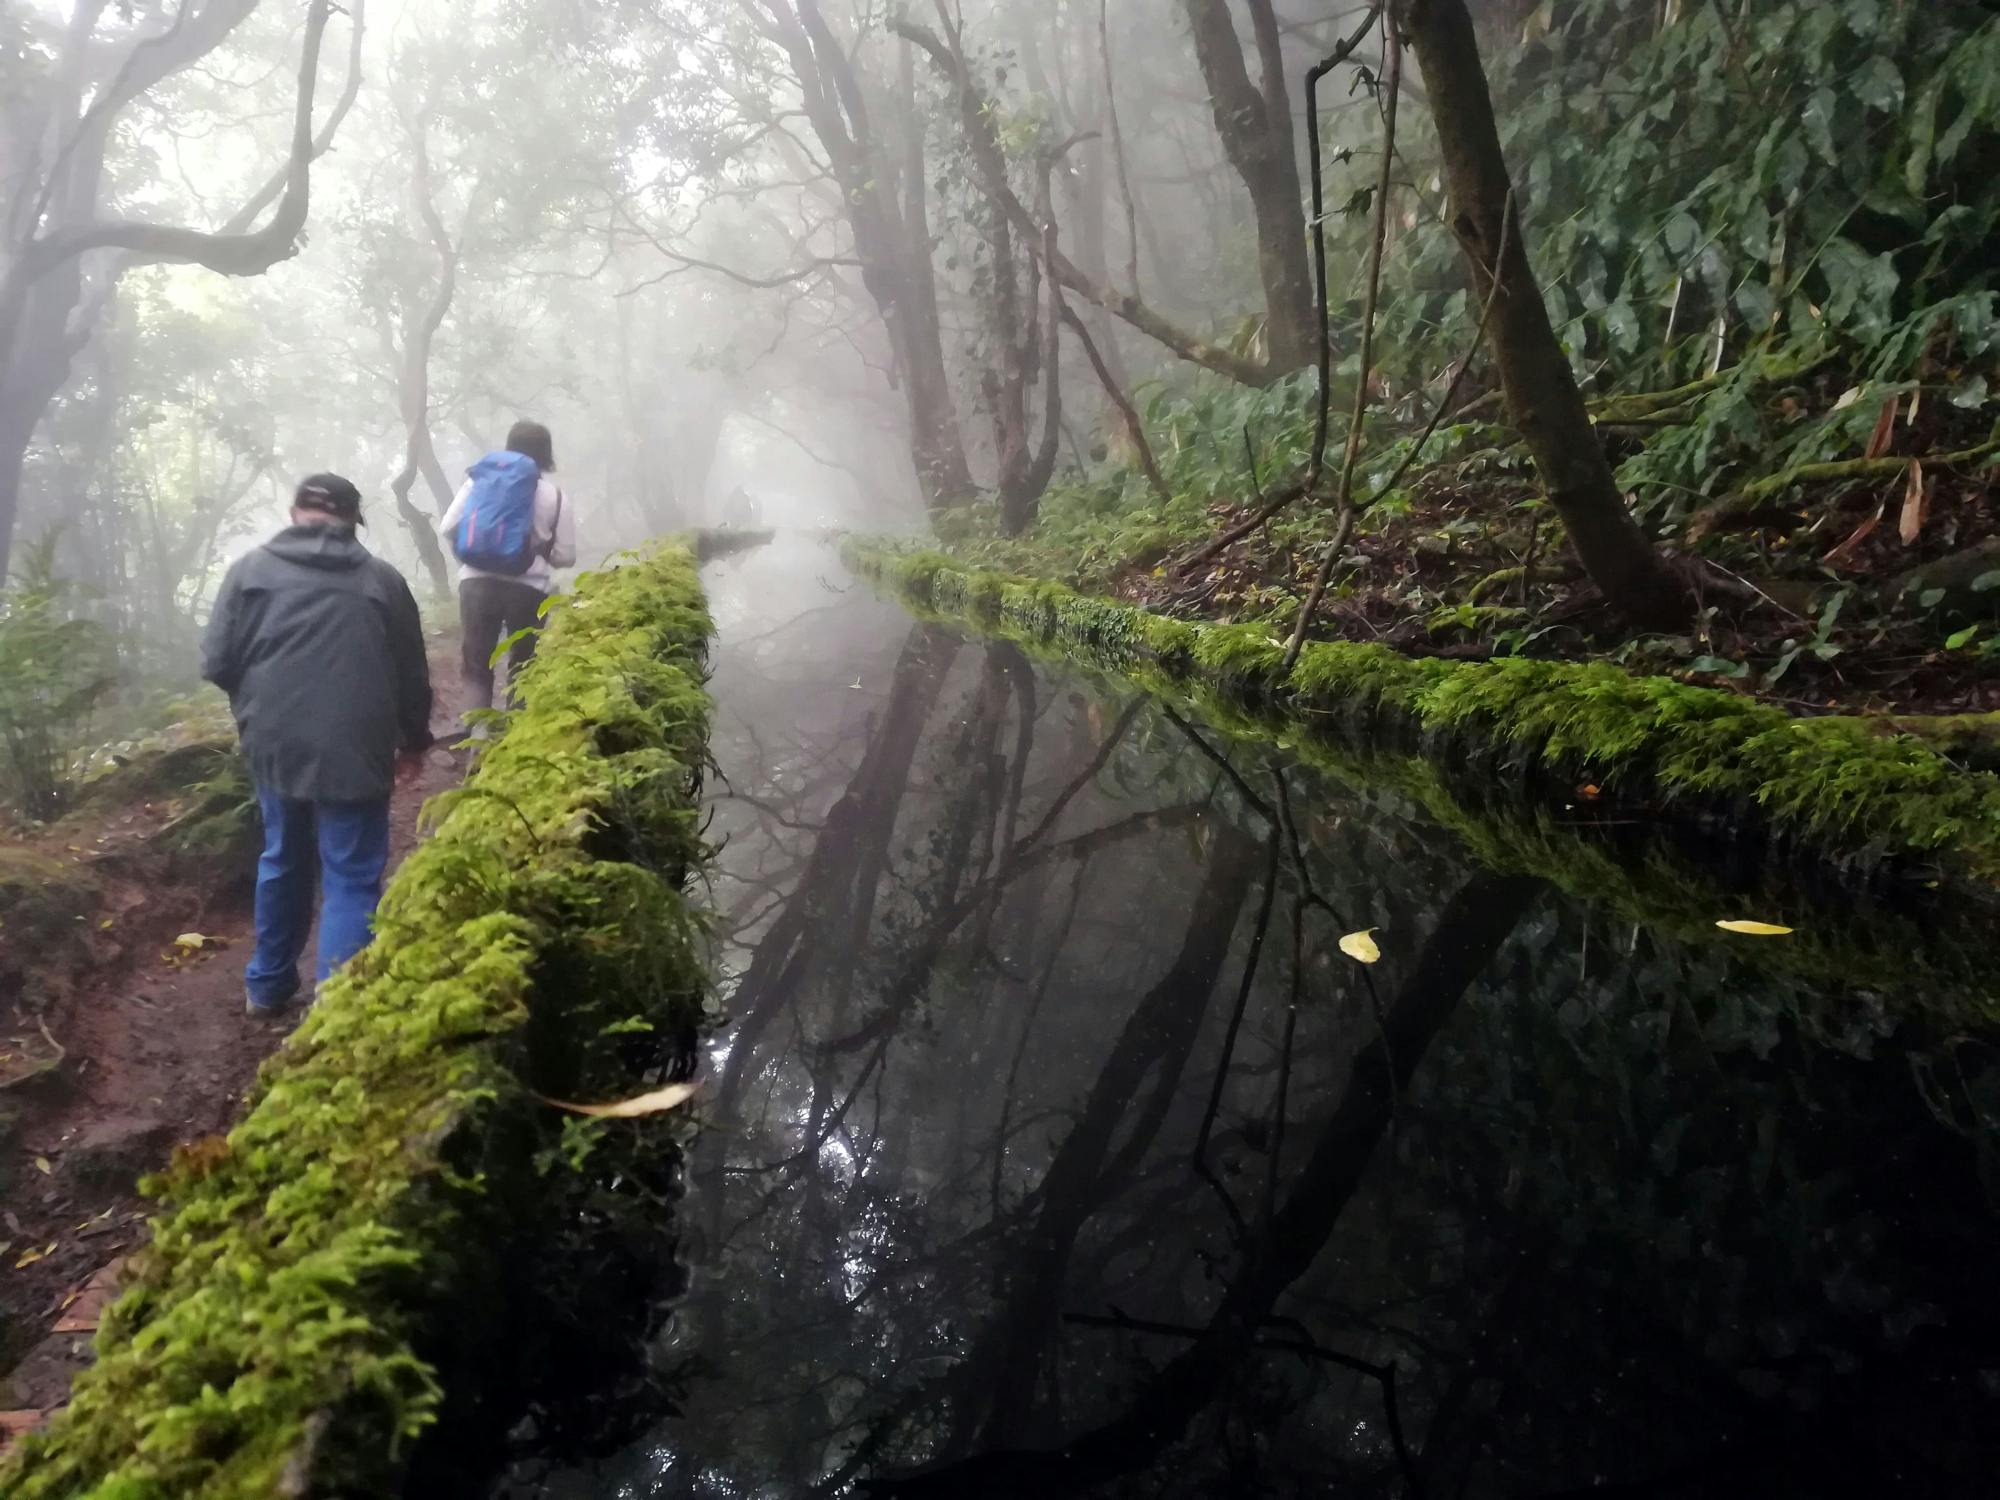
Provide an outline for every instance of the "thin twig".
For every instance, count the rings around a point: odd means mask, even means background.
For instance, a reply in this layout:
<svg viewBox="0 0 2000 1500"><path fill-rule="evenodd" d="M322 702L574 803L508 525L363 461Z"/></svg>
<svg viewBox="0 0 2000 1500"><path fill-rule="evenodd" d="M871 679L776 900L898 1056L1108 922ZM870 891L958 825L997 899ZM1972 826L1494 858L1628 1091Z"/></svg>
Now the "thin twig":
<svg viewBox="0 0 2000 1500"><path fill-rule="evenodd" d="M1412 1498L1422 1500L1423 1492L1419 1471L1407 1444L1397 1392L1395 1363L1381 1364L1324 1346L1302 1331L1291 1337L1259 1336L1253 1346L1261 1350L1299 1354L1375 1379L1381 1391L1390 1436ZM1061 1316L1065 1324L1191 1340L1206 1338L1210 1330L1160 1321L1135 1318L1115 1310L1110 1316L1068 1312Z"/></svg>
<svg viewBox="0 0 2000 1500"><path fill-rule="evenodd" d="M1530 538L1524 557L1520 582L1520 604L1524 609L1528 606L1532 590L1534 569L1538 559L1542 535L1542 516L1538 511L1532 519Z"/></svg>
<svg viewBox="0 0 2000 1500"><path fill-rule="evenodd" d="M1129 435L1137 451L1141 467L1151 488L1163 502L1172 496L1162 476L1139 414L1117 381L1083 320L1069 307L1051 268L1049 275L1052 294L1057 300L1063 322L1077 338L1107 397L1118 410Z"/></svg>
<svg viewBox="0 0 2000 1500"><path fill-rule="evenodd" d="M1314 439L1303 490L1310 494L1322 476L1325 450L1329 435L1332 364L1331 329L1325 239L1326 215L1318 93L1319 83L1359 45L1381 16L1382 5L1376 4L1348 40L1309 71L1306 78L1309 167L1313 213L1312 232L1318 323L1318 397ZM1389 151L1385 150L1382 179L1385 186L1389 178ZM1395 47L1394 25L1388 27L1389 45ZM1379 267L1381 232L1378 228L1377 257ZM1394 106L1392 93L1391 131Z"/></svg>
<svg viewBox="0 0 2000 1500"><path fill-rule="evenodd" d="M1140 296L1140 243L1135 202L1130 182L1123 134L1117 109L1115 79L1108 30L1108 0L1100 0L1098 24L1107 116L1115 168L1126 224L1128 248L1128 287L1134 297Z"/></svg>
<svg viewBox="0 0 2000 1500"><path fill-rule="evenodd" d="M1282 850L1281 831L1274 824L1268 843L1267 866L1259 911L1243 969L1235 1004L1226 1028L1222 1049L1194 1149L1194 1158L1198 1167L1206 1169L1206 1155L1221 1104L1237 1041L1254 985L1275 899Z"/></svg>
<svg viewBox="0 0 2000 1500"><path fill-rule="evenodd" d="M1306 493L1304 481L1292 481L1274 492L1269 499L1247 518L1231 526L1210 541L1172 566L1173 571L1184 574L1192 571L1208 562L1265 524L1280 511Z"/></svg>
<svg viewBox="0 0 2000 1500"><path fill-rule="evenodd" d="M1282 1168L1291 1075L1298 1018L1303 992L1303 958L1305 899L1300 893L1292 902L1292 943L1287 1010L1280 1055L1280 1069L1275 1099L1266 1182L1263 1222L1268 1227L1276 1212L1277 1186Z"/></svg>
<svg viewBox="0 0 2000 1500"><path fill-rule="evenodd" d="M1376 191L1375 212L1355 395L1337 492L1339 520L1335 536L1327 548L1310 594L1301 610L1283 661L1283 671L1288 674L1299 658L1309 626L1355 523L1352 486L1362 443L1369 396L1369 382L1382 267L1386 246L1389 198L1393 184L1394 156L1402 66L1401 41L1393 22L1385 28L1386 69L1385 136L1381 168ZM1323 439L1326 420L1326 378L1323 370L1320 426ZM1316 89L1312 111L1316 121ZM1315 193L1320 192L1315 170ZM1320 455L1315 455L1315 474Z"/></svg>
<svg viewBox="0 0 2000 1500"><path fill-rule="evenodd" d="M1321 477L1329 431L1332 363L1330 313L1326 268L1324 183L1318 99L1318 84L1353 53L1374 27L1383 12L1381 3L1371 5L1360 26L1307 74L1308 146L1313 214L1311 223L1319 336L1318 341L1318 399L1313 447L1304 477L1280 487L1250 518L1232 527L1173 566L1179 574L1192 571L1255 530L1291 502L1311 492Z"/></svg>
<svg viewBox="0 0 2000 1500"><path fill-rule="evenodd" d="M1489 290L1475 334L1444 396L1413 446L1387 481L1378 487L1361 508L1365 509L1392 492L1415 463L1449 411L1486 337L1501 287L1499 268L1512 228L1514 204L1514 189L1510 184L1503 209L1500 243L1493 259Z"/></svg>

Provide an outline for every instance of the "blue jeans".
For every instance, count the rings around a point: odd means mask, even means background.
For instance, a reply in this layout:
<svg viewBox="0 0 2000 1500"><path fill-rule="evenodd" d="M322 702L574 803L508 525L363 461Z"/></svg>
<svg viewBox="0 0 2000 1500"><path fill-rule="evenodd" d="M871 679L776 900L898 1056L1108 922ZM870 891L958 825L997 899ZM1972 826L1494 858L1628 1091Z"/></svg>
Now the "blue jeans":
<svg viewBox="0 0 2000 1500"><path fill-rule="evenodd" d="M266 844L259 862L255 901L255 949L245 975L248 998L260 1007L277 1008L289 1001L302 988L297 966L310 933L316 872L321 886L322 903L316 977L320 983L370 941L372 916L380 898L389 851L389 802L317 803L284 798L260 788L258 796Z"/></svg>

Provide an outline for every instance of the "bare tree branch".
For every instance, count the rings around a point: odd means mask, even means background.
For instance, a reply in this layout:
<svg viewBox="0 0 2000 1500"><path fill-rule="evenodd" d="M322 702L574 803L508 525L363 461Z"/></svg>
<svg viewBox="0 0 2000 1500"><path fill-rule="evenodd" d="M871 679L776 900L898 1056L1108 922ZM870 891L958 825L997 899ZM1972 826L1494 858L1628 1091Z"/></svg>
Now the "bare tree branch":
<svg viewBox="0 0 2000 1500"><path fill-rule="evenodd" d="M1240 355L1180 327L1140 301L1136 295L1111 289L1093 280L1058 250L1053 261L1061 285L1107 310L1184 359L1253 387L1271 384L1287 372ZM986 148L979 137L991 135L990 103L973 84L954 53L936 33L921 24L898 18L889 21L889 29L929 54L953 86L968 143L976 155ZM1004 171L995 194L997 205L1023 234L1039 238L1040 230L1028 208L1004 182Z"/></svg>
<svg viewBox="0 0 2000 1500"><path fill-rule="evenodd" d="M290 153L285 170L285 186L273 218L261 229L246 233L217 232L131 220L100 221L64 227L29 242L8 280L24 286L66 261L96 249L119 247L144 260L197 264L226 275L257 275L294 253L307 218L314 139L312 117L319 58L333 0L312 0L306 24ZM5 316L6 296L0 293L0 316ZM11 318L0 330L11 332Z"/></svg>

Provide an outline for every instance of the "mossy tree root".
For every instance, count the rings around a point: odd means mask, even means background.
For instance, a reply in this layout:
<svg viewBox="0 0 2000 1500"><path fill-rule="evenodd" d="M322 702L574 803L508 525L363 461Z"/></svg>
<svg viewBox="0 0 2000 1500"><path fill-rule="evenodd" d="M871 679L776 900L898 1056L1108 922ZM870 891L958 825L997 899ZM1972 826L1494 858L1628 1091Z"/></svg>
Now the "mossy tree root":
<svg viewBox="0 0 2000 1500"><path fill-rule="evenodd" d="M1755 511L1794 488L1892 479L1905 474L1914 458L1931 468L1988 467L2000 456L2000 441L1944 454L1901 455L1853 459L1799 465L1752 482L1697 512L1686 529L1688 542L1699 542L1728 520Z"/></svg>

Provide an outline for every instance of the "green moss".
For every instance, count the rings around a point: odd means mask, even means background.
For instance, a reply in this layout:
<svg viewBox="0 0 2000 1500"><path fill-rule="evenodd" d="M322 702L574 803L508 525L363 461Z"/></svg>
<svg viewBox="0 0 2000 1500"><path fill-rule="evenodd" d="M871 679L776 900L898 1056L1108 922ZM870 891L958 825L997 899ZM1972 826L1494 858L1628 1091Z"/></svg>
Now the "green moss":
<svg viewBox="0 0 2000 1500"><path fill-rule="evenodd" d="M1694 948L1726 948L1733 960L1803 984L1784 991L1800 1008L1796 1021L1816 1034L1843 1035L1856 1025L1855 987L1897 997L1899 1010L1921 1009L1939 1026L1990 1025L2000 1011L2000 957L1990 940L1991 905L1974 890L1964 900L1942 891L1917 916L1873 906L1864 921L1834 922L1776 865L1767 888L1721 896L1705 853L1685 852L1667 837L1607 846L1560 805L1496 794L1495 771L1505 774L1512 747L1491 741L1485 755L1427 753L1437 743L1396 727L1415 728L1411 692L1449 664L1408 660L1381 646L1353 647L1329 654L1308 646L1299 667L1319 695L1344 694L1341 712L1298 712L1291 701L1196 670L1187 656L1084 652L1002 620L996 627L1033 653L1106 678L1107 690L1133 684L1237 738L1280 745L1295 760L1397 816L1427 820L1448 830L1480 865L1499 873L1534 875L1603 912L1608 920L1642 925ZM1797 925L1799 931L1782 943L1748 943L1716 929L1718 916L1744 913ZM1200 627L1141 613L1139 629L1176 648ZM917 597L904 596L917 614L948 620ZM850 560L872 573L872 557L859 550Z"/></svg>
<svg viewBox="0 0 2000 1500"><path fill-rule="evenodd" d="M1154 683L1149 688L1192 699L1204 714L1239 736L1278 742L1303 764L1375 802L1387 799L1444 828L1486 869L1541 878L1617 923L1637 924L1692 948L1725 947L1738 962L1808 982L1805 989L1787 992L1803 1008L1796 1019L1815 1034L1840 1035L1855 1025L1854 991L1858 986L1898 997L1900 1008L1924 1010L1938 1026L1989 1025L2000 1015L2000 955L1990 940L1991 904L1942 896L1915 915L1873 905L1864 920L1834 922L1778 867L1764 888L1733 896L1727 913L1721 909L1713 869L1666 838L1624 843L1615 848L1593 838L1560 808L1527 806L1494 797L1486 773L1453 761L1311 728L1278 710L1247 708L1211 689ZM1783 943L1750 943L1718 932L1717 917L1745 911L1798 929Z"/></svg>
<svg viewBox="0 0 2000 1500"><path fill-rule="evenodd" d="M709 624L691 556L678 548L588 579L551 613L543 648L521 684L522 701L466 788L433 804L436 832L404 863L384 897L376 941L338 977L286 1048L264 1069L248 1114L227 1139L184 1149L152 1189L163 1205L131 1288L104 1320L97 1363L79 1379L71 1406L0 1471L0 1491L17 1500L261 1499L277 1493L387 1493L452 1392L434 1350L466 1343L466 1325L492 1325L495 1309L481 1305L499 1251L564 1218L562 1175L590 1170L592 1140L565 1155L560 1120L531 1091L591 1096L634 1088L624 1047L635 1022L688 1034L701 1010L700 921L682 888L703 857L696 804L709 715L702 666Z"/></svg>
<svg viewBox="0 0 2000 1500"><path fill-rule="evenodd" d="M208 731L204 723L202 736L183 743L151 746L130 755L86 781L80 789L76 805L83 812L115 810L146 799L179 795L206 782L238 758L233 734Z"/></svg>
<svg viewBox="0 0 2000 1500"><path fill-rule="evenodd" d="M1930 857L1982 889L2000 885L2000 776L1963 770L1911 733L1885 733L1881 722L1847 718L1797 719L1770 705L1664 678L1639 677L1612 665L1509 658L1477 663L1406 658L1380 646L1336 641L1308 645L1288 676L1282 673L1283 646L1260 627L1165 620L1133 607L1077 595L1057 585L959 571L943 556L849 541L844 553L854 569L942 612L955 612L955 600L999 592L1001 620L1017 633L1129 673L1143 663L1184 686L1198 682L1314 722L1386 713L1418 731L1480 745L1509 747L1527 764L1553 776L1583 777L1637 796L1658 794L1755 811L1771 826L1881 853Z"/></svg>

